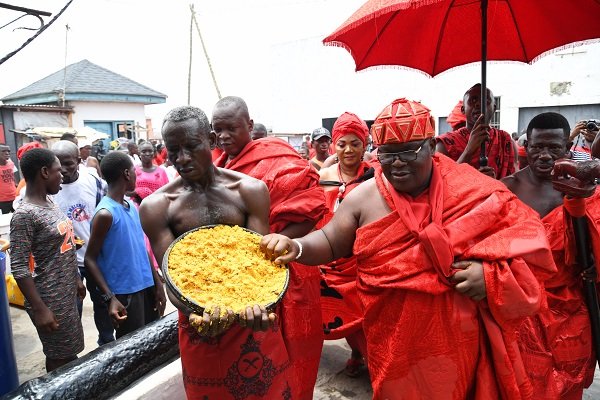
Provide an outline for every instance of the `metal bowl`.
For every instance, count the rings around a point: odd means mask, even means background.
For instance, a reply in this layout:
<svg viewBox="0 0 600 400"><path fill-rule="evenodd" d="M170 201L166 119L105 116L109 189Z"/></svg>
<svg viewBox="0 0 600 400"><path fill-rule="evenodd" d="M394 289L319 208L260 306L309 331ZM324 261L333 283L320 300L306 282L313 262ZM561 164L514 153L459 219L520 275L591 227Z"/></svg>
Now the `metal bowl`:
<svg viewBox="0 0 600 400"><path fill-rule="evenodd" d="M212 225L207 225L192 229L182 234L171 243L164 255L161 267L161 270L167 286L168 290L191 311L197 314L202 315L204 311L204 307L193 300L185 296L175 284L171 278L169 272L168 264L169 256L173 247L181 240L188 235L201 229L210 229L223 224L216 224ZM288 287L289 281L289 269L286 267L286 275L283 288L276 300L264 306L270 313L282 299ZM262 237L259 233L243 227L239 227L252 234ZM254 304L247 304L250 306Z"/></svg>

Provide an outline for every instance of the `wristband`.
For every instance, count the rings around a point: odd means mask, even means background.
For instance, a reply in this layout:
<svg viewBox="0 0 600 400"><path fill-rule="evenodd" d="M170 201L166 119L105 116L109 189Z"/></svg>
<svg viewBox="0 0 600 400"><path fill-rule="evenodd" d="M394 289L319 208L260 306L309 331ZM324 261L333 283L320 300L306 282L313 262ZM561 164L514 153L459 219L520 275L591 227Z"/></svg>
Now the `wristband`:
<svg viewBox="0 0 600 400"><path fill-rule="evenodd" d="M291 240L296 243L299 248L299 250L298 254L294 260L298 260L302 255L303 251L303 245L298 240L294 239Z"/></svg>

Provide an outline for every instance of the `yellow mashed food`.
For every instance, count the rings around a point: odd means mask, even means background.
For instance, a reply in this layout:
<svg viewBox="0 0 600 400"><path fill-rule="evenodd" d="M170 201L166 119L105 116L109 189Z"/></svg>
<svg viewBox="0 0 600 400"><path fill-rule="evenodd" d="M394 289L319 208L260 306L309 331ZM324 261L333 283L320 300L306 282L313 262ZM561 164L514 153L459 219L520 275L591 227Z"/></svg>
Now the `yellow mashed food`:
<svg viewBox="0 0 600 400"><path fill-rule="evenodd" d="M242 311L247 306L258 304L265 306L276 301L284 289L286 278L286 268L265 259L259 248L261 237L236 226L219 225L213 228L200 229L187 235L173 246L169 254L168 263L168 270L170 278L184 296L210 311L215 306L221 307L221 312L229 308L236 312Z"/></svg>

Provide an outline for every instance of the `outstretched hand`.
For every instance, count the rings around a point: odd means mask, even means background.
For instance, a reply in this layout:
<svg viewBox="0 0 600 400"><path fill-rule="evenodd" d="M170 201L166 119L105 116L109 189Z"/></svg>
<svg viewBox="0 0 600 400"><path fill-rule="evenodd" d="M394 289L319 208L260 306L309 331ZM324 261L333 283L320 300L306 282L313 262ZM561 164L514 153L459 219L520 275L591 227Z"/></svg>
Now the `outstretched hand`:
<svg viewBox="0 0 600 400"><path fill-rule="evenodd" d="M296 259L299 253L298 245L291 239L283 235L277 234L264 235L260 243L260 250L264 253L266 258L274 262L279 265L286 264Z"/></svg>

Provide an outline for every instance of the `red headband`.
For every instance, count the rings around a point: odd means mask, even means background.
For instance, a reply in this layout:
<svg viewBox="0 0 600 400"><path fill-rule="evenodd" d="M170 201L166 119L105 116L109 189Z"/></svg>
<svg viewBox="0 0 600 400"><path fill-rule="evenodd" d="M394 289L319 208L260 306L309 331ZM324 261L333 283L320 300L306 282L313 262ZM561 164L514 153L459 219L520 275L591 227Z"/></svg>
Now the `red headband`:
<svg viewBox="0 0 600 400"><path fill-rule="evenodd" d="M393 143L404 143L417 140L421 140L435 136L435 126L433 118L430 114L430 110L420 103L402 98L393 101L390 105L386 106L383 111L379 114L372 126L373 139L378 146Z"/></svg>
<svg viewBox="0 0 600 400"><path fill-rule="evenodd" d="M366 146L367 138L369 132L366 123L356 115L352 113L345 112L338 118L334 124L332 132L333 140L334 145L341 137L348 135L353 134L360 139L364 146Z"/></svg>
<svg viewBox="0 0 600 400"><path fill-rule="evenodd" d="M446 122L451 126L453 130L458 129L455 127L461 123L466 123L466 117L464 113L462 111L463 102L461 99L456 105L448 116Z"/></svg>
<svg viewBox="0 0 600 400"><path fill-rule="evenodd" d="M39 142L35 141L34 142L30 142L23 145L17 150L17 156L18 160L21 160L22 156L27 152L35 148L43 148L43 147Z"/></svg>

